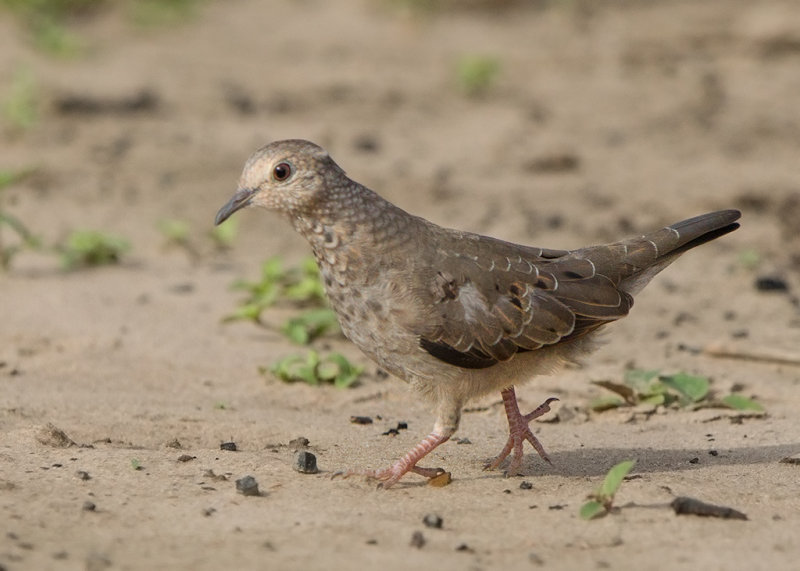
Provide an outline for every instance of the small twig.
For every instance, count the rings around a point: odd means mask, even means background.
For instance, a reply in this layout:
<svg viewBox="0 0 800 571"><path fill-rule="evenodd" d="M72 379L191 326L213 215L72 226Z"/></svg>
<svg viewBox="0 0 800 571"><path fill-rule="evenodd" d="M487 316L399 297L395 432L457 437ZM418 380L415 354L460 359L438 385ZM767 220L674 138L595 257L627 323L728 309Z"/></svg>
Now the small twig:
<svg viewBox="0 0 800 571"><path fill-rule="evenodd" d="M773 350L764 348L746 349L742 349L722 344L710 344L703 348L703 354L713 357L745 360L764 363L800 366L800 354L777 352Z"/></svg>

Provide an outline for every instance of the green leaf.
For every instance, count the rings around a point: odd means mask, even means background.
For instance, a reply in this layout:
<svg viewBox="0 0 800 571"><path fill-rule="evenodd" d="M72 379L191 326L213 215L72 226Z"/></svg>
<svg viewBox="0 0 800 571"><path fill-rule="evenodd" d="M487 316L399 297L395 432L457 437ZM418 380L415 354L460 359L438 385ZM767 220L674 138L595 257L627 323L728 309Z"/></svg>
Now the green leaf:
<svg viewBox="0 0 800 571"><path fill-rule="evenodd" d="M188 242L190 231L190 227L188 222L184 220L174 219L165 219L158 222L158 230L171 242L180 243L184 243Z"/></svg>
<svg viewBox="0 0 800 571"><path fill-rule="evenodd" d="M130 249L130 243L123 238L113 235L91 230L85 231L74 231L67 238L65 243L57 248L61 251L62 263L67 268L74 268L78 266L97 266L117 263L120 259L122 254Z"/></svg>
<svg viewBox="0 0 800 571"><path fill-rule="evenodd" d="M353 365L342 355L333 353L321 359L317 352L312 350L307 353L305 357L294 354L279 360L270 367L269 371L280 379L286 382L304 382L311 385L318 385L322 383L331 383L338 388L345 388L353 384L363 372L363 367Z"/></svg>
<svg viewBox="0 0 800 571"><path fill-rule="evenodd" d="M338 366L339 371L334 380L334 385L338 388L346 388L354 384L363 372L365 367L359 366L355 366L348 361L343 355L336 353L331 353L326 359L333 362Z"/></svg>
<svg viewBox="0 0 800 571"><path fill-rule="evenodd" d="M659 370L631 369L625 371L624 378L624 383L629 386L638 394L651 394L653 385L659 373Z"/></svg>
<svg viewBox="0 0 800 571"><path fill-rule="evenodd" d="M296 317L289 319L280 330L291 340L299 344L307 345L316 338L328 332L338 328L338 321L335 312L331 309L326 307L309 310Z"/></svg>
<svg viewBox="0 0 800 571"><path fill-rule="evenodd" d="M662 376L659 379L663 384L677 391L683 398L686 404L700 401L708 395L709 387L709 380L705 377L689 375L685 373L678 373L674 375Z"/></svg>
<svg viewBox="0 0 800 571"><path fill-rule="evenodd" d="M621 398L614 396L610 396L608 397L601 397L593 400L590 404L590 409L596 412L601 412L623 406L626 403Z"/></svg>
<svg viewBox="0 0 800 571"><path fill-rule="evenodd" d="M635 465L635 460L627 460L617 464L610 469L597 493L597 498L601 501L612 499L618 489L624 478Z"/></svg>
<svg viewBox="0 0 800 571"><path fill-rule="evenodd" d="M760 265L762 258L759 252L754 248L745 248L739 252L738 258L741 265L745 268L750 270L754 270Z"/></svg>
<svg viewBox="0 0 800 571"><path fill-rule="evenodd" d="M480 95L489 89L494 82L500 70L500 64L499 60L493 57L471 55L460 58L457 65L457 76L460 88L468 95L473 96Z"/></svg>
<svg viewBox="0 0 800 571"><path fill-rule="evenodd" d="M747 410L758 411L760 412L764 410L763 406L759 403L745 396L737 394L726 395L720 400L732 409L743 411Z"/></svg>
<svg viewBox="0 0 800 571"><path fill-rule="evenodd" d="M238 219L234 218L230 218L219 225L213 227L210 233L210 235L218 249L227 249L231 247L236 237L238 230Z"/></svg>
<svg viewBox="0 0 800 571"><path fill-rule="evenodd" d="M283 263L280 257L275 256L265 261L262 265L262 282L274 282L284 277Z"/></svg>
<svg viewBox="0 0 800 571"><path fill-rule="evenodd" d="M590 520L602 514L606 513L606 509L604 505L599 502L595 500L590 500L582 505L579 512L580 517L585 520Z"/></svg>
<svg viewBox="0 0 800 571"><path fill-rule="evenodd" d="M643 397L639 402L642 404L657 406L665 404L666 400L665 394L661 393L649 395Z"/></svg>

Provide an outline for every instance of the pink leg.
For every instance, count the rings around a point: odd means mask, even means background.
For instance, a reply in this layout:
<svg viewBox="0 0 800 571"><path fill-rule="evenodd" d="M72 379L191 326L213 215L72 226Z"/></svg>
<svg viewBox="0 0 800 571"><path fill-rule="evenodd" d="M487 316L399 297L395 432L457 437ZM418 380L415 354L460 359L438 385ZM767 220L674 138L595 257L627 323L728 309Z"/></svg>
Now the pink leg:
<svg viewBox="0 0 800 571"><path fill-rule="evenodd" d="M541 458L547 462L551 463L542 445L531 431L528 425L532 420L550 411L550 403L559 399L549 398L532 412L526 415L521 414L517 402L514 388L510 387L501 392L509 425L509 437L505 446L498 456L486 465L484 469L495 469L513 451L513 457L506 473L510 476L517 475L523 458L523 444L526 440L530 442Z"/></svg>
<svg viewBox="0 0 800 571"><path fill-rule="evenodd" d="M395 484L405 473L412 472L430 478L445 472L440 468L425 468L416 466L416 463L438 446L448 440L451 436L442 436L433 431L401 459L388 468L377 470L353 470L343 473L344 477L355 475L362 475L374 478L380 481L379 487L388 488Z"/></svg>

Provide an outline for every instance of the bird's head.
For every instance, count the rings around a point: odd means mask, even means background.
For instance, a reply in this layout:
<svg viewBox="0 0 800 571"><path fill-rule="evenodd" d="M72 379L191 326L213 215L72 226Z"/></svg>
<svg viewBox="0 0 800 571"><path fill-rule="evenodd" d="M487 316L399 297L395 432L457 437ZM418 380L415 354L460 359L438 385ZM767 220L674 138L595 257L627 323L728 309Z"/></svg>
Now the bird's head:
<svg viewBox="0 0 800 571"><path fill-rule="evenodd" d="M346 177L324 149L313 143L302 140L284 140L271 143L256 151L247 161L239 181L238 189L232 197L218 212L214 224L221 224L235 212L248 206L257 206L297 217L312 215L325 208L326 194L330 189L339 186Z"/></svg>

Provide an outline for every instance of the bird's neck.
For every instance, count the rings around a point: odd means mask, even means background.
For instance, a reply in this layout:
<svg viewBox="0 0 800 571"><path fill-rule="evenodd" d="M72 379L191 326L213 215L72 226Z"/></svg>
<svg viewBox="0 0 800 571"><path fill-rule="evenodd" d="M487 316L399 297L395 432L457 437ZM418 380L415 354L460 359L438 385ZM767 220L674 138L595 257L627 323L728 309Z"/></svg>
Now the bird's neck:
<svg viewBox="0 0 800 571"><path fill-rule="evenodd" d="M318 205L312 213L290 218L296 230L307 239L322 270L327 268L334 273L344 272L356 266L365 269L382 262L397 248L415 237L419 232L413 225L425 226L421 219L410 215L363 186L333 196L325 203Z"/></svg>

